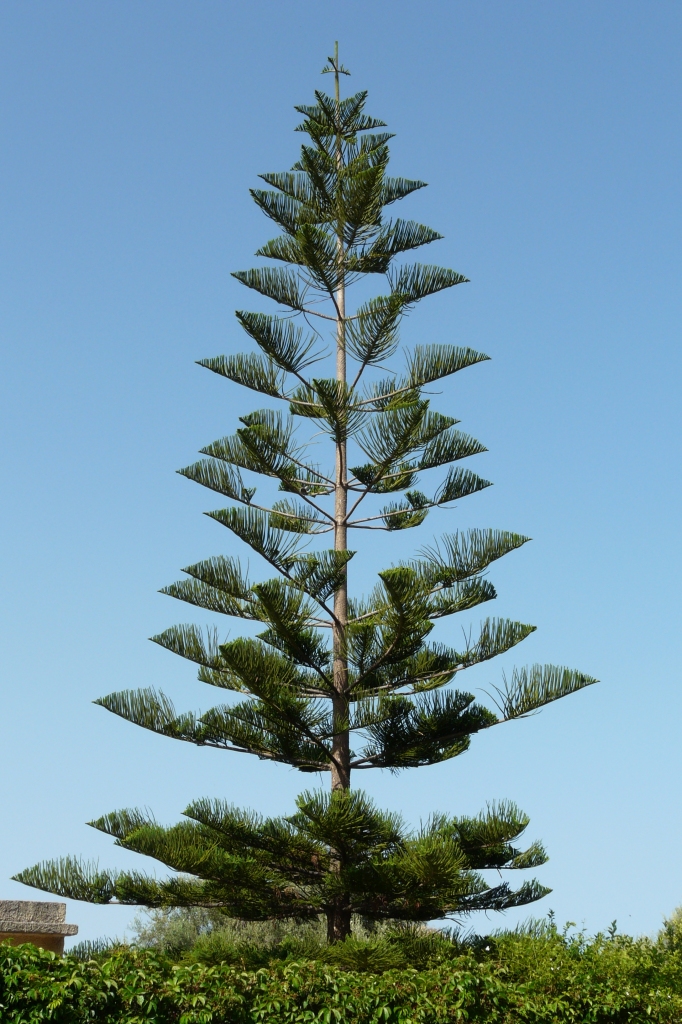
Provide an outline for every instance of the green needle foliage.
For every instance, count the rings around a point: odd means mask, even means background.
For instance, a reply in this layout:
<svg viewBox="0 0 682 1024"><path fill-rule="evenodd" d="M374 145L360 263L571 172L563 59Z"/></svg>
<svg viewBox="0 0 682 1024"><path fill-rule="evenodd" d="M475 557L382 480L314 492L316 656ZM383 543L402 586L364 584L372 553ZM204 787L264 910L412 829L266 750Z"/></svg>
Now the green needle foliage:
<svg viewBox="0 0 682 1024"><path fill-rule="evenodd" d="M459 462L486 449L458 428L456 418L430 408L433 384L489 358L480 352L444 343L414 346L397 370L386 366L398 350L401 321L423 298L466 282L464 275L438 266L404 261L407 254L442 237L425 225L391 216L390 208L425 183L388 175L389 139L384 123L365 113L365 91L340 99L339 76L348 74L335 55L324 70L334 75L334 97L317 91L314 105L298 107L305 141L292 171L261 175L268 188L252 190L252 198L281 232L257 251L273 263L234 274L238 281L280 307L274 314L238 310L236 317L254 346L249 353L200 360L211 371L282 404L244 415L236 432L203 448L203 459L179 472L230 501L209 514L274 568L276 577L253 582L235 557L218 556L191 566L163 593L204 609L257 623L258 634L222 642L218 633L180 624L153 638L157 644L199 665L199 679L223 692L223 701L203 714L176 711L166 695L150 690L117 692L96 702L127 720L164 736L288 764L302 772L329 773L330 793L303 793L292 816L267 820L220 803L201 800L187 808L185 823L166 829L138 810L114 813L92 823L123 847L155 858L178 873L164 881L136 873L105 873L69 859L22 871L18 880L58 894L98 902L218 908L245 920L326 918L331 942L349 936L353 913L371 920L423 921L530 903L548 891L533 881L513 890L505 883L488 886L480 870L532 868L546 859L539 844L523 852L514 845L529 821L512 803L492 806L478 819L435 817L412 834L396 816L379 812L362 793L350 790L352 771L430 766L464 753L475 733L535 711L596 681L583 673L550 665L521 669L497 691L494 711L451 685L460 672L507 652L534 631L532 625L489 617L459 648L430 638L436 620L483 605L497 595L485 572L493 562L527 543L524 535L491 529L449 533L415 557L395 560L364 599L348 595L349 531L404 531L421 526L430 514L490 485ZM374 276L381 293L350 307L348 291ZM255 499L259 477L266 493Z"/></svg>

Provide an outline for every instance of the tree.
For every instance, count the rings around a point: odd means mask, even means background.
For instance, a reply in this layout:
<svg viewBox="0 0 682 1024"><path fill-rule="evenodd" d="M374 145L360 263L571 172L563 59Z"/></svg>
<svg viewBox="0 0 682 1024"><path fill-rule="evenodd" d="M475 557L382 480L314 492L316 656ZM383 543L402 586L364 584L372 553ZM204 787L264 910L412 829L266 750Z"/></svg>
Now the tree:
<svg viewBox="0 0 682 1024"><path fill-rule="evenodd" d="M400 322L422 299L466 282L464 275L438 266L402 262L402 256L442 237L419 223L385 216L386 209L425 185L420 181L387 175L389 134L384 123L365 113L365 91L341 100L338 48L323 72L334 74L334 97L317 92L315 105L296 107L304 119L296 130L309 136L292 171L260 175L268 188L251 190L253 200L282 232L256 252L271 264L235 273L237 280L285 310L275 315L238 310L236 319L260 351L201 360L199 365L287 406L288 413L266 407L243 417L237 432L202 449L205 458L179 472L230 500L231 506L207 514L256 551L278 576L252 583L236 558L220 556L189 566L185 578L162 591L192 605L262 624L262 633L225 642L191 625L174 626L153 640L199 666L199 680L239 697L202 715L178 714L165 695L150 690L118 692L96 702L119 716L162 735L290 765L302 772L329 772L330 792L304 792L293 815L269 820L213 800L199 800L185 810L187 821L167 829L139 810L115 812L91 823L124 847L156 858L179 873L164 882L136 873L102 871L69 858L22 871L17 880L64 896L104 903L215 907L247 920L326 917L330 942L349 935L352 916L420 921L526 904L549 891L537 883L486 885L479 870L532 868L547 859L539 843L522 852L515 845L529 821L512 803L497 804L473 820L437 814L413 834L396 815L379 812L365 794L350 789L352 772L381 767L393 771L436 764L464 753L474 733L528 714L595 681L582 673L549 665L517 670L496 694L494 711L448 685L464 670L508 651L534 631L531 625L488 617L462 650L428 639L436 621L490 601L497 595L484 572L494 561L522 546L529 538L497 529L456 532L382 572L369 598L351 598L348 593L349 531L403 531L421 526L429 513L490 486L459 461L486 450L478 441L456 429L455 417L431 409L429 386L489 358L482 353L444 343L414 346L400 374L384 367L397 350ZM347 290L372 276L385 279L385 292L348 309ZM312 433L327 437L334 468L313 461L310 448ZM280 500L256 501L252 474L279 485ZM333 336L334 377L312 374L326 356L325 331ZM418 478L440 467L448 467L436 490L418 490ZM309 541L328 534L334 547L310 551ZM308 424L307 441L296 431Z"/></svg>

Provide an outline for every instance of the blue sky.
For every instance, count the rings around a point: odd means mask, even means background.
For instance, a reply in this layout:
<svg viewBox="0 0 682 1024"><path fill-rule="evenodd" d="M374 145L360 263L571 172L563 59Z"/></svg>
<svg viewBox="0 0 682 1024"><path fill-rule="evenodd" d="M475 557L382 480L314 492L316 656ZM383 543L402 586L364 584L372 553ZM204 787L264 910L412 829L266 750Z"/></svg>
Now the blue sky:
<svg viewBox="0 0 682 1024"><path fill-rule="evenodd" d="M651 933L682 898L679 473L680 461L680 110L682 9L676 2L392 2L274 3L6 0L0 10L2 436L2 537L0 760L3 781L0 898L41 898L8 877L43 858L73 853L113 866L142 865L83 822L115 808L145 804L170 823L193 797L216 795L270 814L288 810L308 779L280 767L175 743L134 728L90 703L113 689L160 685L183 707L206 707L211 699L190 668L145 639L169 625L198 618L156 592L193 561L222 551L237 554L237 542L200 513L216 506L210 495L174 474L203 445L229 432L253 400L193 364L196 359L244 347L233 312L247 301L230 271L247 267L271 229L247 197L259 171L287 169L297 156L294 104L309 102L336 37L354 89L369 88L369 109L395 130L392 169L431 183L400 210L444 233L427 257L466 273L472 283L426 302L407 323L404 342L453 342L483 349L493 360L456 377L440 402L491 450L473 466L496 485L400 541L420 544L436 531L476 525L515 529L535 539L490 573L500 595L495 611L539 626L523 647L472 674L471 688L490 688L512 664L549 661L592 672L603 682L526 720L492 730L450 764L361 780L377 801L416 822L432 810L474 814L491 799L512 798L531 815L530 836L544 839L552 859L537 875L555 891L537 909L597 930L617 919L622 930ZM132 911L72 903L67 912L86 938L123 933ZM354 578L359 587L392 555L378 543Z"/></svg>

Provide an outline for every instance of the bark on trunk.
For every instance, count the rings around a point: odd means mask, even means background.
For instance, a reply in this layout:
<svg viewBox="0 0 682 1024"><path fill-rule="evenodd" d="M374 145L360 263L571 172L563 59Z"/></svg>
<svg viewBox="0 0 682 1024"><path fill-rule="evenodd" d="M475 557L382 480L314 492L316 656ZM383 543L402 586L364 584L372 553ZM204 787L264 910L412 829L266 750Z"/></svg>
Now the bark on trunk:
<svg viewBox="0 0 682 1024"><path fill-rule="evenodd" d="M349 702L348 697L348 664L346 654L346 632L348 613L347 571L344 570L342 583L334 597L333 647L334 651L333 674L334 693L333 702L333 715L334 733L332 749L332 791L343 790L350 788L350 741L348 723ZM335 550L347 551L347 481L346 444L345 440L337 440L336 449L335 500ZM337 293L337 305L340 313L337 322L337 379L345 383L345 326L343 320L345 313L345 290L342 284Z"/></svg>
<svg viewBox="0 0 682 1024"><path fill-rule="evenodd" d="M333 793L350 789L350 744L349 723L348 664L346 654L346 632L348 617L347 571L344 570L342 583L334 597L333 656L333 679L334 693L332 705L334 735L332 745L331 785ZM335 505L335 550L343 551L347 550L347 483L346 440L344 435L336 438ZM336 305L336 380L346 385L345 312L345 283L341 272L335 297ZM351 934L351 909L341 896L327 910L327 938L330 943L342 941ZM337 44L335 51L335 97L339 131L336 142L337 170L342 169L343 157L340 118L340 99ZM337 249L340 269L344 258L344 227L340 217L337 223ZM339 875L343 866L341 856L332 850L331 871Z"/></svg>
<svg viewBox="0 0 682 1024"><path fill-rule="evenodd" d="M348 907L336 906L327 911L327 941L331 943L342 941L351 934L351 911Z"/></svg>
<svg viewBox="0 0 682 1024"><path fill-rule="evenodd" d="M334 655L333 670L334 695L333 700L333 716L334 734L332 748L333 759L331 774L332 791L345 790L350 787L350 742L348 724L348 666L346 654L346 631L348 616L347 571L344 571L342 583L334 597L333 651ZM344 435L336 440L335 501L335 550L342 551L347 550L347 483L346 440ZM345 281L341 272L335 297L336 305L336 379L345 385L346 381L345 315ZM340 114L339 73L335 68L335 96L339 131L337 135L336 148L337 170L342 169L343 159ZM337 249L340 269L343 265L344 253L343 221L337 220ZM338 70L338 47L335 52L336 67Z"/></svg>

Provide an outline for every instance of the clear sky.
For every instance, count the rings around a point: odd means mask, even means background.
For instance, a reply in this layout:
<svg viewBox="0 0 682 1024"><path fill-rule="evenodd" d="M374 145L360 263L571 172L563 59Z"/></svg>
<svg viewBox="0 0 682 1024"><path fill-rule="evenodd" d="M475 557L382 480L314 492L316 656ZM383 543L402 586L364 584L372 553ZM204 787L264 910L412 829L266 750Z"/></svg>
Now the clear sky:
<svg viewBox="0 0 682 1024"><path fill-rule="evenodd" d="M489 689L512 664L549 661L592 672L603 682L526 720L489 731L455 762L394 776L373 773L361 781L383 807L402 810L413 823L433 810L475 814L489 799L512 798L531 815L530 836L544 839L552 859L536 875L555 891L537 907L596 931L616 918L622 930L651 933L682 899L680 548L681 6L678 2L406 0L183 2L172 0L6 0L0 7L0 35L2 544L0 748L2 819L0 898L42 898L8 877L39 860L72 852L114 867L144 863L83 823L115 808L145 804L170 824L192 798L218 795L268 813L286 812L310 777L251 759L176 743L137 729L90 703L113 689L160 685L184 708L206 707L212 699L188 665L147 641L156 631L199 616L156 592L186 565L217 552L239 553L229 533L199 513L216 506L215 497L174 474L203 445L234 429L238 412L259 402L193 364L199 358L240 350L245 341L231 313L249 301L229 272L253 265L253 253L273 232L247 196L258 172L287 169L297 156L294 103L309 103L335 38L355 89L370 89L369 110L395 130L392 171L431 183L400 210L445 234L427 257L466 273L472 283L424 303L409 321L403 340L471 344L494 358L454 379L442 401L491 451L471 465L496 485L400 541L418 546L436 531L476 525L519 530L535 540L490 573L501 595L494 611L540 627L522 647L471 675L469 686ZM132 911L71 903L67 912L86 938L123 933ZM378 545L353 581L361 586L391 555Z"/></svg>

